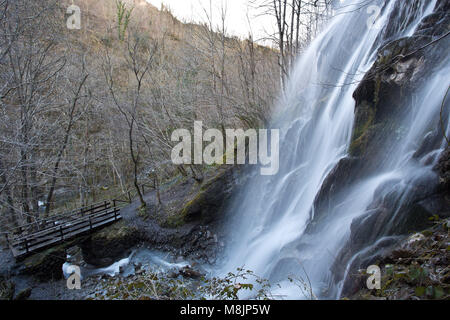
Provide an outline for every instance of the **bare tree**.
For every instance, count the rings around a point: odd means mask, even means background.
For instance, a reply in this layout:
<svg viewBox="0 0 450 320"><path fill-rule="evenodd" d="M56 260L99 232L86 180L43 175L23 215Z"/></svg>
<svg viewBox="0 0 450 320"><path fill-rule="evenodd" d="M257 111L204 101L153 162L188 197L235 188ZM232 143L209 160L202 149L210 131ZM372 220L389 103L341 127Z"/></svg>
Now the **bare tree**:
<svg viewBox="0 0 450 320"><path fill-rule="evenodd" d="M158 46L156 41L147 42L143 37L139 36L137 32L133 32L126 40L126 54L124 58L127 72L131 73L133 79L132 84L126 90L126 95L128 96L130 103L126 102L121 102L118 92L118 88L114 82L117 77L114 73L111 58L108 52L106 53L103 70L111 96L116 107L125 120L128 126L128 132L129 154L133 164L133 183L139 198L142 207L147 206L138 182L139 168L141 161L141 147L136 135L136 129L138 125L139 107L142 103L141 99L145 76L147 76L153 65Z"/></svg>
<svg viewBox="0 0 450 320"><path fill-rule="evenodd" d="M28 2L19 1L10 3L7 9L6 16L7 21L3 23L3 42L8 44L4 56L2 80L3 85L2 104L6 114L11 120L15 121L16 127L9 130L11 135L8 142L12 150L18 150L18 158L11 170L19 172L20 180L15 180L16 185L21 187L20 200L22 211L29 221L38 211L41 182L39 180L38 173L46 160L40 156L40 152L43 148L42 143L46 142L50 127L46 122L46 118L58 104L57 98L58 92L58 80L65 65L64 53L56 54L56 34L51 32L56 27L47 17L57 8L50 1L47 6L42 7Z"/></svg>
<svg viewBox="0 0 450 320"><path fill-rule="evenodd" d="M274 35L268 35L268 39L272 40L277 46L279 50L279 63L282 86L284 89L289 75L289 71L291 68L294 60L302 48L307 46L315 36L319 30L319 21L327 18L329 5L332 0L251 0L252 5L262 11L261 14L271 15L275 18L278 32Z"/></svg>

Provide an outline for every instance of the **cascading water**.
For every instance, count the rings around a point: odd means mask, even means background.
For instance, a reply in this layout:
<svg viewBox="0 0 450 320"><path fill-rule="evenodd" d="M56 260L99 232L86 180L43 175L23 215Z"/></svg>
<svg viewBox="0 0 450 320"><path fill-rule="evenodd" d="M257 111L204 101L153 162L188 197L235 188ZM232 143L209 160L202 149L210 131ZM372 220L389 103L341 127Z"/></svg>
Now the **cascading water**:
<svg viewBox="0 0 450 320"><path fill-rule="evenodd" d="M284 95L279 103L278 114L271 127L280 128L280 171L276 176L268 177L254 174L244 193L238 194L228 210L234 213L231 223L227 259L221 272L226 273L242 266L271 281L280 285L275 294L290 298L305 298L299 288L286 279L291 276L310 281L314 294L323 298L338 298L343 284L334 280L331 267L338 253L349 238L350 226L354 219L367 213L367 208L373 199L375 191L389 181L396 181L395 187L398 191L407 187L405 181L429 174L439 152L435 149L422 158L433 157L432 161L411 161L412 157L422 139L429 131L430 123L436 126L442 99L447 88L441 84L446 83L450 66L448 59L440 63L440 71L426 85L415 92L417 109L402 122L407 131L396 143L396 152L382 155L375 174L368 174L346 189L345 196L331 206L325 216L323 226L312 232L305 232L314 222L314 202L326 178L339 161L347 156L353 130L355 102L352 96L361 81L374 62L388 23L397 1L371 1L370 5L376 4L382 9L377 23L372 28L368 27L367 1L343 1L334 19L297 62ZM433 11L437 0L414 1L415 10L404 19L397 21L397 29L389 38L396 39L412 34L422 19ZM440 146L444 148L444 137Z"/></svg>

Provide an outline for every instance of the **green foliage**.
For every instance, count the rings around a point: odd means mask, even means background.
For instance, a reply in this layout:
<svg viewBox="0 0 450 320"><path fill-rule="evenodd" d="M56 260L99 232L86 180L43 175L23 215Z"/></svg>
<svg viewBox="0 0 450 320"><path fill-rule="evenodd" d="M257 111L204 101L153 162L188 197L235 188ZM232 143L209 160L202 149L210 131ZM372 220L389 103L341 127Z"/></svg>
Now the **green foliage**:
<svg viewBox="0 0 450 320"><path fill-rule="evenodd" d="M422 283L427 279L428 275L428 270L425 268L419 266L413 265L409 268L408 273L408 277L411 282L417 282Z"/></svg>
<svg viewBox="0 0 450 320"><path fill-rule="evenodd" d="M443 288L438 286L439 287L431 286L426 287L422 286L418 286L420 287L416 287L415 292L416 296L421 297L425 297L425 296L432 299L441 299L445 294L445 292Z"/></svg>
<svg viewBox="0 0 450 320"><path fill-rule="evenodd" d="M202 277L198 279L194 279L180 276L176 271L168 274L159 272L157 269L144 271L133 277L119 278L111 278L103 281L87 299L104 300L213 300L238 300L244 296L241 295L247 293L246 298L252 300L270 300L275 299L271 292L271 286L268 280L262 278L256 275L253 271L242 268L237 268L235 272L231 272L222 278L217 277L211 278ZM311 287L304 287L304 290L311 293L314 298ZM291 280L296 282L299 280L293 279Z"/></svg>
<svg viewBox="0 0 450 320"><path fill-rule="evenodd" d="M116 10L117 20L118 18L117 24L118 34L119 40L123 41L125 38L125 34L128 28L129 23L131 18L131 15L134 9L135 8L127 9L125 3L120 0L116 0Z"/></svg>
<svg viewBox="0 0 450 320"><path fill-rule="evenodd" d="M271 296L269 291L270 287L268 280L259 277L250 270L245 270L242 268L238 268L236 273L229 272L226 277L222 278L203 279L204 283L205 284L199 287L199 291L202 295L202 299L227 300L239 300L239 294L244 291L250 292L254 292L253 299L258 300L268 300ZM258 290L254 291L256 287L251 283L241 283L250 280L258 285Z"/></svg>

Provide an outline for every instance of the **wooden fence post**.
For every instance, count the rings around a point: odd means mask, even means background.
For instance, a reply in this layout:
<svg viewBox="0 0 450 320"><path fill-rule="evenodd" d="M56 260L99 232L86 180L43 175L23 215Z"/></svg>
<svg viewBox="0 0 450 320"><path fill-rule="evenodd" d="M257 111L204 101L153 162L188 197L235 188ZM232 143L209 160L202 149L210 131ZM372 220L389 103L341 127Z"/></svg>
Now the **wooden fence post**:
<svg viewBox="0 0 450 320"><path fill-rule="evenodd" d="M30 252L29 251L28 243L28 239L26 237L25 239L24 242L25 240L25 245L26 253Z"/></svg>

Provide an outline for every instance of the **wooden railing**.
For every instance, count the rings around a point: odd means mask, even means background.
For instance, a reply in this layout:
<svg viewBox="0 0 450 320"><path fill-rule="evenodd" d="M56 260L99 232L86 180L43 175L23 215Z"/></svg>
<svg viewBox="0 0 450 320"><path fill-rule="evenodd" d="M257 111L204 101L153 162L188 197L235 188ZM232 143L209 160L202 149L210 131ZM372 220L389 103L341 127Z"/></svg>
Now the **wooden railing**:
<svg viewBox="0 0 450 320"><path fill-rule="evenodd" d="M15 257L22 257L39 250L44 249L93 231L117 221L121 219L120 210L116 204L122 200L113 200L113 202L106 201L100 204L99 203L63 214L57 215L15 228L5 234L6 240Z"/></svg>

